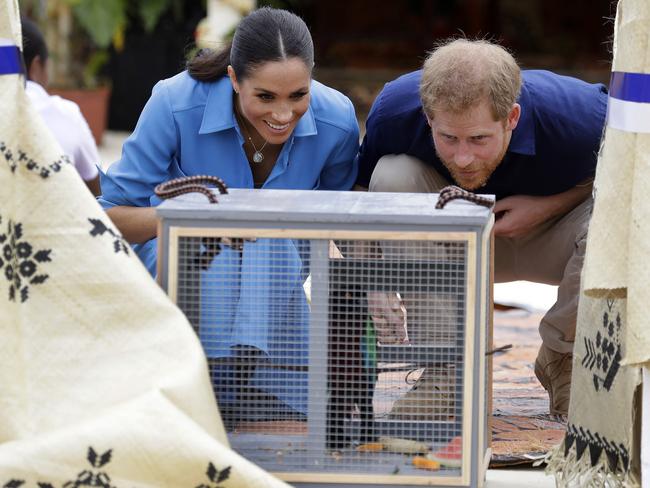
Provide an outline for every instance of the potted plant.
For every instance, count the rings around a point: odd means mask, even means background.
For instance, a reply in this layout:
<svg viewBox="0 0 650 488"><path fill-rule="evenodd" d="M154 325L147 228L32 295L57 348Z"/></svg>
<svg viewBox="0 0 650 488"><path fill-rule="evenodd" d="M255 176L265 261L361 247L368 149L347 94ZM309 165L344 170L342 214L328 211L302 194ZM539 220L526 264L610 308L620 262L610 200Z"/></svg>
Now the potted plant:
<svg viewBox="0 0 650 488"><path fill-rule="evenodd" d="M87 120L97 144L101 144L102 135L106 127L110 92L110 81L101 74L109 58L110 49L120 52L124 46L125 33L132 22L141 22L146 32L151 32L164 12L171 7L175 0L49 0L45 2L37 0L21 0L21 8L41 25L50 51L50 92L76 102Z"/></svg>

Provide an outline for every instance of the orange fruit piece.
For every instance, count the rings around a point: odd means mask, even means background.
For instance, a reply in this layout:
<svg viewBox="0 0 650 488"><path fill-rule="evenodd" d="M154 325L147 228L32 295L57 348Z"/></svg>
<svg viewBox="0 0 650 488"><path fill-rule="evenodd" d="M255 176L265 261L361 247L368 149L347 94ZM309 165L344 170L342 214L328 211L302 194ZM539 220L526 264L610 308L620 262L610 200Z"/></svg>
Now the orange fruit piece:
<svg viewBox="0 0 650 488"><path fill-rule="evenodd" d="M381 443L365 443L367 444L362 444L358 446L357 446L356 450L360 452L376 452L381 451L384 449L384 445Z"/></svg>
<svg viewBox="0 0 650 488"><path fill-rule="evenodd" d="M436 461L431 460L421 456L417 456L413 458L412 463L416 468L422 469L431 470L435 471L440 469L440 463Z"/></svg>

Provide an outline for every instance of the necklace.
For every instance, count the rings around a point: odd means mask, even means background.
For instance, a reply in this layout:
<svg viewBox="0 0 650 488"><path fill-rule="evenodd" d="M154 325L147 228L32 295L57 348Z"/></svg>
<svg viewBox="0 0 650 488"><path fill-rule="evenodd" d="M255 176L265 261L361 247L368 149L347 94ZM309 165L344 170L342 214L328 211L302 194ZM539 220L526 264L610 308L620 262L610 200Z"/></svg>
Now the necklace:
<svg viewBox="0 0 650 488"><path fill-rule="evenodd" d="M238 114L235 112L238 121L245 132L247 138L254 150L254 153L252 158L254 163L258 164L264 161L264 156L262 152L266 146L268 142L267 140L264 140L264 143L261 148L258 149L255 145L249 132L246 126L240 118Z"/></svg>

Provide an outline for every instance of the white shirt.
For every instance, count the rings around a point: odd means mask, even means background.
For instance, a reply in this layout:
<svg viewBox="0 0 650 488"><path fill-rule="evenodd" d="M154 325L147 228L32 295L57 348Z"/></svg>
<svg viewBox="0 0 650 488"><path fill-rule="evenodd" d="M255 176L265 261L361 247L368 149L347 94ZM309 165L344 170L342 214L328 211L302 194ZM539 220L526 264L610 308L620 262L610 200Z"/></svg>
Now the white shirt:
<svg viewBox="0 0 650 488"><path fill-rule="evenodd" d="M86 181L94 179L99 173L96 165L100 164L100 157L94 139L86 121L76 103L57 96L50 96L40 84L27 80L26 93L52 133L62 147L64 153L70 157L82 179Z"/></svg>

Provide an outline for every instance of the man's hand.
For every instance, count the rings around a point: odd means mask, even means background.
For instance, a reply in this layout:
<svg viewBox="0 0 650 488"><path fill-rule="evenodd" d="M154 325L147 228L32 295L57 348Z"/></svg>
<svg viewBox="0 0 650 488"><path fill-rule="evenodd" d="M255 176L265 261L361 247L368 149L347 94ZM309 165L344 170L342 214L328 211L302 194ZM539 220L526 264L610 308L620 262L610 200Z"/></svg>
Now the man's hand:
<svg viewBox="0 0 650 488"><path fill-rule="evenodd" d="M496 220L494 228L495 236L514 238L522 236L548 220L566 214L588 198L592 190L592 180L588 180L564 192L548 196L539 196L517 195L507 197L497 201L494 208Z"/></svg>
<svg viewBox="0 0 650 488"><path fill-rule="evenodd" d="M494 209L496 221L494 228L494 232L495 236L514 238L522 236L528 233L541 224L554 216L548 197L544 197L520 195L515 195L498 200L495 205Z"/></svg>
<svg viewBox="0 0 650 488"><path fill-rule="evenodd" d="M406 320L406 310L398 294L397 293L375 292L367 292L368 311L373 321L378 342L382 344L399 344L404 343L407 339L405 324Z"/></svg>

